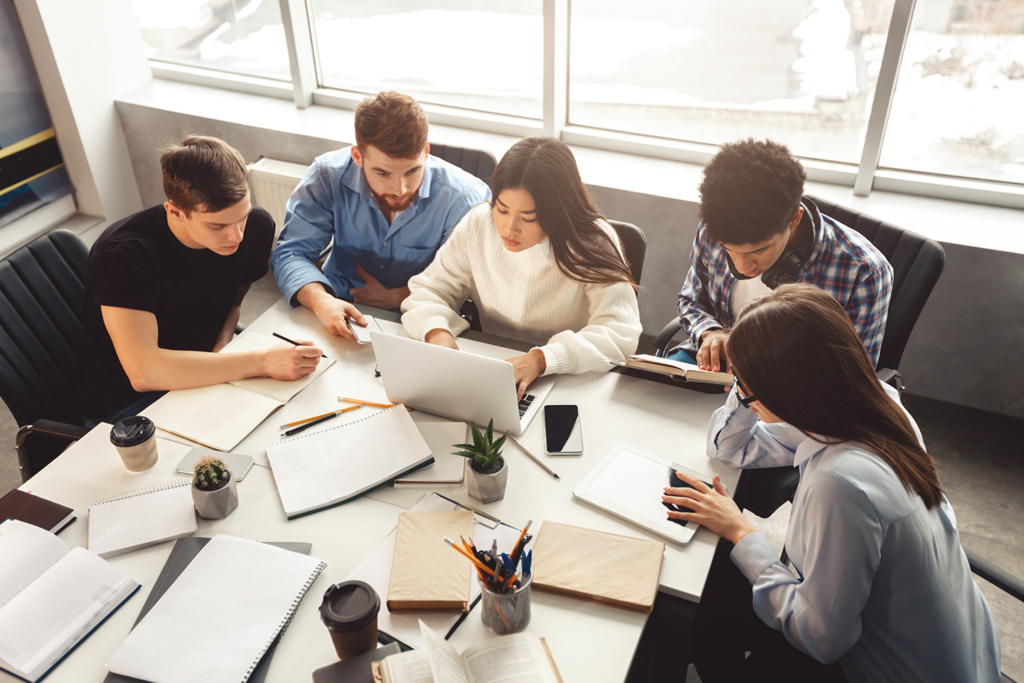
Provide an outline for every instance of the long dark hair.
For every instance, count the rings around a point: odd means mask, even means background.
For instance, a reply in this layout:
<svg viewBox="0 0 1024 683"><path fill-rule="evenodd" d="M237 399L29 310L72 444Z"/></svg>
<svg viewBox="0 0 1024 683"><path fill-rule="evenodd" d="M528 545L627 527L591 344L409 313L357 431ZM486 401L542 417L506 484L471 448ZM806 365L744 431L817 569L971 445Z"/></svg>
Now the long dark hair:
<svg viewBox="0 0 1024 683"><path fill-rule="evenodd" d="M501 192L507 189L523 188L529 192L536 206L537 220L549 239L557 267L570 279L584 283L606 284L624 282L636 289L636 284L617 244L596 222L603 219L582 182L573 154L567 145L552 137L533 136L522 139L511 147L495 168L492 181L492 209Z"/></svg>
<svg viewBox="0 0 1024 683"><path fill-rule="evenodd" d="M845 311L834 298L810 284L794 284L778 287L774 292L748 305L729 335L726 347L729 359L745 393L751 394L775 415L822 442L857 442L875 453L889 465L908 491L919 494L928 510L940 503L942 492L933 460L922 448L904 411L884 393L866 351Z"/></svg>

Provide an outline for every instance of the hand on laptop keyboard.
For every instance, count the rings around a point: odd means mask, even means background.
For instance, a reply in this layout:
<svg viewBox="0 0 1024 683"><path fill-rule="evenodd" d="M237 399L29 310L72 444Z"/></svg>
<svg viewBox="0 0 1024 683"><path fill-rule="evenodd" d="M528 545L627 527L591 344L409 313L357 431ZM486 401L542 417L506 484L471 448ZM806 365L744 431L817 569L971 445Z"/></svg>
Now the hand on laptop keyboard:
<svg viewBox="0 0 1024 683"><path fill-rule="evenodd" d="M542 375L546 369L546 359L541 349L532 349L529 353L507 359L513 366L518 398L522 400L529 385L536 379Z"/></svg>

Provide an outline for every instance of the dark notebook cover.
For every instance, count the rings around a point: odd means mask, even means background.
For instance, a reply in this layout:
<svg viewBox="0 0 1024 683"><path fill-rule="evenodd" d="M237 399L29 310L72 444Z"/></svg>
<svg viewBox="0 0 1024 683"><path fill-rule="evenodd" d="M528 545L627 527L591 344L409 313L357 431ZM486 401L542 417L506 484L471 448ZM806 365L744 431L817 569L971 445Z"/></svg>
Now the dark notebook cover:
<svg viewBox="0 0 1024 683"><path fill-rule="evenodd" d="M145 603L133 627L140 622L191 562L211 539L191 536L177 539L173 548ZM280 633L268 649L257 666L247 680L247 683L263 683L268 673L271 658L281 637ZM269 544L288 550L308 555L312 547L311 543L285 542L277 542ZM146 683L139 679L109 672L103 683Z"/></svg>
<svg viewBox="0 0 1024 683"><path fill-rule="evenodd" d="M15 519L39 527L56 534L65 528L76 519L73 509L21 490L15 489L9 492L0 499L0 521L7 519Z"/></svg>
<svg viewBox="0 0 1024 683"><path fill-rule="evenodd" d="M373 678L371 666L373 662L380 661L391 655L400 653L401 649L396 642L388 645L382 646L358 656L341 661L314 671L312 675L314 683L373 683Z"/></svg>

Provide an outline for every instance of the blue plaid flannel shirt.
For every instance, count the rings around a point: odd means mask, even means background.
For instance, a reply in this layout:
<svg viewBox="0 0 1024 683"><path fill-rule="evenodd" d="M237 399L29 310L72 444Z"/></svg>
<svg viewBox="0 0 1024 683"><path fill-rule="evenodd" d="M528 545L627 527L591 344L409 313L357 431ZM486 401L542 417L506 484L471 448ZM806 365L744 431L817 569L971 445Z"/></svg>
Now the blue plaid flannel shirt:
<svg viewBox="0 0 1024 683"><path fill-rule="evenodd" d="M835 298L847 312L873 363L877 364L884 333L893 281L893 270L886 258L861 234L820 213L812 201L805 197L801 200L808 211L816 236L815 249L798 274L798 281L816 285ZM679 296L680 325L690 338L681 346L691 354L695 353L704 332L710 329L730 327L733 323L729 302L735 279L729 270L725 251L720 244L707 237L705 227L701 223L690 253L691 266Z"/></svg>

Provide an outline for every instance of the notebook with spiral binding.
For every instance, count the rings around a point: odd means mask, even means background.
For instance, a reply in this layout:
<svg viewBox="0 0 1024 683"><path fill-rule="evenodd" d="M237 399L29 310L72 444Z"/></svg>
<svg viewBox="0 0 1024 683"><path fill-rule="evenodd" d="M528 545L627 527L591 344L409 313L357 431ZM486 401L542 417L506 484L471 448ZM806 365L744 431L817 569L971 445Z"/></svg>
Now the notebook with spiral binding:
<svg viewBox="0 0 1024 683"><path fill-rule="evenodd" d="M197 531L197 521L191 493L191 478L180 478L152 487L122 494L94 502L89 509L88 532L88 549L103 559L159 543L191 535Z"/></svg>
<svg viewBox="0 0 1024 683"><path fill-rule="evenodd" d="M304 596L326 566L321 560L265 544L219 534L204 547L113 654L107 664L112 672L156 683L245 683L253 673L263 656L289 624Z"/></svg>
<svg viewBox="0 0 1024 683"><path fill-rule="evenodd" d="M340 504L378 488L405 474L434 462L431 450L404 406L397 406L349 423L276 443L267 446L267 454L286 515L291 519Z"/></svg>

